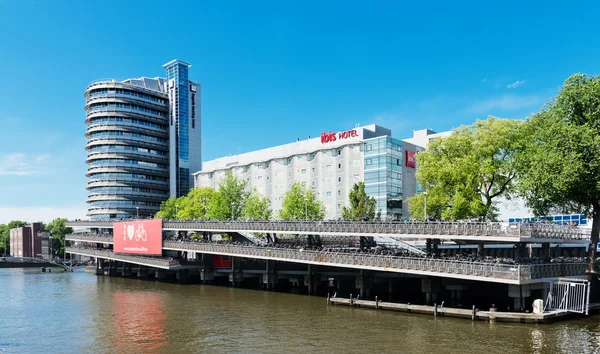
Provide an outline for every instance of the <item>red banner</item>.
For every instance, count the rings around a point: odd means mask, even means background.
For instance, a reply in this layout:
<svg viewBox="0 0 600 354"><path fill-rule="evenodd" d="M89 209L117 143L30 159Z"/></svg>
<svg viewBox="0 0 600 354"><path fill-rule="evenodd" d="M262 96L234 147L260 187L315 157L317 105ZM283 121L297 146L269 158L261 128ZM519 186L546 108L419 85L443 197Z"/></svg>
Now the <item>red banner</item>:
<svg viewBox="0 0 600 354"><path fill-rule="evenodd" d="M415 152L406 151L406 166L409 167L415 168L416 167Z"/></svg>
<svg viewBox="0 0 600 354"><path fill-rule="evenodd" d="M154 219L152 220L146 220L119 222L113 224L114 242L114 251L120 253L154 255L162 255L162 219Z"/></svg>

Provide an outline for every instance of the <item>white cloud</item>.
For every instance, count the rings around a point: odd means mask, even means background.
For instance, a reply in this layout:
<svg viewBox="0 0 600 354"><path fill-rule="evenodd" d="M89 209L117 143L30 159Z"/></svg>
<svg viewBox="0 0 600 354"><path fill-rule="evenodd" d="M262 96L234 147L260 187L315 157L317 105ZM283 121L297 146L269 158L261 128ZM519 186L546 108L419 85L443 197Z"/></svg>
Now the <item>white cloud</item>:
<svg viewBox="0 0 600 354"><path fill-rule="evenodd" d="M485 114L492 114L491 110L506 110L504 111L517 110L523 108L536 106L541 107L547 99L543 96L539 95L526 95L522 96L516 95L505 95L497 97L493 97L474 104L467 109L467 112Z"/></svg>
<svg viewBox="0 0 600 354"><path fill-rule="evenodd" d="M509 88L513 89L518 87L524 84L525 82L525 80L517 80L517 81L513 83L506 86L508 88Z"/></svg>
<svg viewBox="0 0 600 354"><path fill-rule="evenodd" d="M49 222L58 217L70 219L85 219L87 210L85 206L77 207L22 207L0 206L0 222L5 224L13 220L20 220L30 222L35 222L40 221L45 222Z"/></svg>
<svg viewBox="0 0 600 354"><path fill-rule="evenodd" d="M0 155L0 176L12 175L15 176L27 176L40 174L47 170L48 164L50 161L50 155L46 154L32 155L20 152L12 153Z"/></svg>

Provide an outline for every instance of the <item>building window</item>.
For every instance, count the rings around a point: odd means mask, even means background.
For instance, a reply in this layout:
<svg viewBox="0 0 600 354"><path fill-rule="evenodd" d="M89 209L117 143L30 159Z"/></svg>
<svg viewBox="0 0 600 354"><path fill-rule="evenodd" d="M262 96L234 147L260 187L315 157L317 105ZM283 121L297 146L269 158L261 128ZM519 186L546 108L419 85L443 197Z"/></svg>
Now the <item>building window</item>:
<svg viewBox="0 0 600 354"><path fill-rule="evenodd" d="M259 181L262 180L263 176L258 176L257 178Z"/></svg>
<svg viewBox="0 0 600 354"><path fill-rule="evenodd" d="M331 178L327 178L326 180L326 184L331 184L332 180L331 182Z"/></svg>
<svg viewBox="0 0 600 354"><path fill-rule="evenodd" d="M288 177L291 177L292 172L290 171L288 171Z"/></svg>
<svg viewBox="0 0 600 354"><path fill-rule="evenodd" d="M338 183L341 183L342 182L342 178L340 175L338 178Z"/></svg>
<svg viewBox="0 0 600 354"><path fill-rule="evenodd" d="M373 159L371 158L369 158L365 160L365 166L369 166L373 164Z"/></svg>
<svg viewBox="0 0 600 354"><path fill-rule="evenodd" d="M354 182L356 182L360 180L360 175L358 174L354 174L353 178Z"/></svg>
<svg viewBox="0 0 600 354"><path fill-rule="evenodd" d="M331 191L327 191L326 194L327 197L331 197L332 196L332 192Z"/></svg>
<svg viewBox="0 0 600 354"><path fill-rule="evenodd" d="M338 190L337 193L338 196L341 196L342 194L342 190Z"/></svg>
<svg viewBox="0 0 600 354"><path fill-rule="evenodd" d="M311 182L312 186L316 186L316 181L314 180Z"/></svg>
<svg viewBox="0 0 600 354"><path fill-rule="evenodd" d="M326 165L326 170L328 171L332 170L332 165Z"/></svg>
<svg viewBox="0 0 600 354"><path fill-rule="evenodd" d="M342 209L342 204L340 203L337 204L337 209L340 210Z"/></svg>
<svg viewBox="0 0 600 354"><path fill-rule="evenodd" d="M338 149L340 150L337 150L336 154L338 155L336 156L340 156L342 151L342 149Z"/></svg>
<svg viewBox="0 0 600 354"><path fill-rule="evenodd" d="M302 169L301 172L301 174L306 174L307 170L306 169Z"/></svg>
<svg viewBox="0 0 600 354"><path fill-rule="evenodd" d="M400 166L401 165L400 160L401 159L396 159L396 165Z"/></svg>
<svg viewBox="0 0 600 354"><path fill-rule="evenodd" d="M340 163L338 163L338 169L341 169L342 168L342 164Z"/></svg>

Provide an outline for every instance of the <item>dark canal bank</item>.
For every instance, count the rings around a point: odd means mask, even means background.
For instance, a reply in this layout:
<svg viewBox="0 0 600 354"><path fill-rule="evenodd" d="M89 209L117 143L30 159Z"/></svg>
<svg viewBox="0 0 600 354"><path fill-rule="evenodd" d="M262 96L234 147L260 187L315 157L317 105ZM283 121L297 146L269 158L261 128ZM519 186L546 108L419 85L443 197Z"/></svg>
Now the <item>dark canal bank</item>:
<svg viewBox="0 0 600 354"><path fill-rule="evenodd" d="M70 273L43 273L35 269L0 269L0 350L4 353L105 353L128 352L189 353L198 352L319 352L342 353L354 352L437 353L592 353L600 351L600 324L597 316L547 325L523 325L466 321L447 318L434 319L428 316L378 311L370 311L340 306L326 306L325 298L204 285L183 285L87 274L80 270Z"/></svg>

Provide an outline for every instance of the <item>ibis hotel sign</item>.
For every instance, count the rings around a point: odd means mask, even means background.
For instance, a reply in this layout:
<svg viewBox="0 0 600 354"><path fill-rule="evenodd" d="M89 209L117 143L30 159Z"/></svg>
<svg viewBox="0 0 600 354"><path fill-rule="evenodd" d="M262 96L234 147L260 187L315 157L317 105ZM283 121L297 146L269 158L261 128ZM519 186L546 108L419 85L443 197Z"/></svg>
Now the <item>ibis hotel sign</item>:
<svg viewBox="0 0 600 354"><path fill-rule="evenodd" d="M150 255L162 255L162 219L154 219L152 220L141 220L113 223L114 251L120 253Z"/></svg>
<svg viewBox="0 0 600 354"><path fill-rule="evenodd" d="M333 142L337 140L341 140L353 137L357 137L358 133L356 129L335 133L331 132L325 132L321 133L321 143L326 143Z"/></svg>

